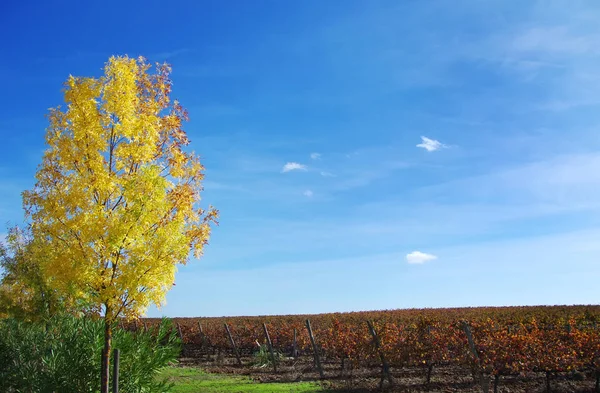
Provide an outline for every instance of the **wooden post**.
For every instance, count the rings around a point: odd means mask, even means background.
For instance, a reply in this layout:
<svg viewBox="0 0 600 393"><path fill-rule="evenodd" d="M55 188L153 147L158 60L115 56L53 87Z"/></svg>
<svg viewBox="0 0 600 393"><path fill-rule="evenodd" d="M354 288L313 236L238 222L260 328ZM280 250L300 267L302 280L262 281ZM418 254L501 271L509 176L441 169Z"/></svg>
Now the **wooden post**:
<svg viewBox="0 0 600 393"><path fill-rule="evenodd" d="M482 363L476 348L472 335L470 328L466 321L462 321L462 328L466 335L470 349L476 361L478 368L480 384L482 389L482 393L489 393L489 381L484 375L482 368Z"/></svg>
<svg viewBox="0 0 600 393"><path fill-rule="evenodd" d="M201 332L202 336L202 347L205 348L206 346L207 350L210 346L211 348L211 343L210 339L207 334L205 334L203 330L202 325L200 325ZM208 352L207 353L208 355Z"/></svg>
<svg viewBox="0 0 600 393"><path fill-rule="evenodd" d="M178 321L176 324L178 335L181 341L181 356L185 356L186 350L186 346L185 348L182 332L181 327Z"/></svg>
<svg viewBox="0 0 600 393"><path fill-rule="evenodd" d="M381 348L380 341L378 336L371 321L367 321L368 328L372 336L375 347L379 354L382 365L382 374L380 382L380 389L382 389L384 381L386 376L390 386L394 385L392 374L391 374L389 365L387 361Z"/></svg>
<svg viewBox="0 0 600 393"><path fill-rule="evenodd" d="M238 363L241 367L242 365L242 364L238 350L238 349L232 336L229 328L226 322L224 325L229 338L231 344L234 350L235 355Z"/></svg>
<svg viewBox="0 0 600 393"><path fill-rule="evenodd" d="M428 362L427 367L426 384L429 385L431 381L431 378L433 367L434 366L433 363Z"/></svg>
<svg viewBox="0 0 600 393"><path fill-rule="evenodd" d="M311 327L310 322L307 318L306 323L306 325L313 350L315 364L319 372L321 378L324 378L324 375L320 360L318 349L316 345L312 330Z"/></svg>
<svg viewBox="0 0 600 393"><path fill-rule="evenodd" d="M181 327L179 323L177 321L177 328L179 337L183 344L183 337Z"/></svg>
<svg viewBox="0 0 600 393"><path fill-rule="evenodd" d="M201 353L200 357L202 358L203 356L203 352L206 351L207 358L209 358L209 355L206 346L206 338L203 332L203 330L202 325L200 321L198 321L199 333L202 341L201 342L200 347L202 352Z"/></svg>
<svg viewBox="0 0 600 393"><path fill-rule="evenodd" d="M119 370L120 354L120 350L116 348L113 352L114 356L113 363L113 387L112 392L115 393L119 393Z"/></svg>
<svg viewBox="0 0 600 393"><path fill-rule="evenodd" d="M199 331L202 339L201 348L203 348L204 349L206 345L206 337L203 331L203 329L202 325L200 321L198 321Z"/></svg>
<svg viewBox="0 0 600 393"><path fill-rule="evenodd" d="M295 327L293 332L294 334L293 339L293 343L292 356L295 358L297 358L298 354L297 345L297 330Z"/></svg>
<svg viewBox="0 0 600 393"><path fill-rule="evenodd" d="M274 372L277 372L276 364L276 360L272 344L266 325L266 323L263 323L263 327L264 333L266 338L270 353L273 364L273 368Z"/></svg>

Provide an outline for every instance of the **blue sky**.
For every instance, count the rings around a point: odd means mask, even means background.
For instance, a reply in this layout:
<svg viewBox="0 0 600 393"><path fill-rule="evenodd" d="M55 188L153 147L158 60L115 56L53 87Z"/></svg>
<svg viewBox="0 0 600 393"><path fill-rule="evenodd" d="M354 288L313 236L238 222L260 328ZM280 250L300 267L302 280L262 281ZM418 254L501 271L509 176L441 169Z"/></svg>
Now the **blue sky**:
<svg viewBox="0 0 600 393"><path fill-rule="evenodd" d="M151 61L167 61L173 65L174 96L191 112L187 132L207 168L204 200L220 209L221 218L203 258L181 267L165 308L148 310L151 316L209 316L309 313L415 307L545 304L597 304L600 297L600 160L600 5L594 2L512 1L237 1L137 2L39 2L36 6L4 1L0 7L1 58L0 129L0 222L22 223L20 191L30 187L43 150L47 108L62 104L61 83L70 75L99 75L104 62L113 54L143 55Z"/></svg>

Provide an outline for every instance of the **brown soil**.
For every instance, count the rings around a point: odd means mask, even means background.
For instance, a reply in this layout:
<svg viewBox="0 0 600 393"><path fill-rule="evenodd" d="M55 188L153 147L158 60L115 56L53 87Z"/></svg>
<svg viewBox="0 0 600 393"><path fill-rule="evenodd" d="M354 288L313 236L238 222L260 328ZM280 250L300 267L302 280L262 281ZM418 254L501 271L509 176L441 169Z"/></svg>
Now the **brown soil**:
<svg viewBox="0 0 600 393"><path fill-rule="evenodd" d="M180 360L181 366L196 366L213 373L235 374L248 376L259 382L284 382L321 381L318 371L314 366L312 357L287 358L279 364L276 372L270 367L258 367L252 365L254 358L246 356L242 357L243 366L238 365L235 357L193 353L187 352ZM430 384L426 383L427 368L391 368L395 385L390 388L386 379L383 389L390 392L475 392L482 392L481 385L475 381L469 369L453 366L439 366L433 368ZM342 370L340 361L326 359L322 362L325 377L322 381L325 387L341 392L351 392L355 393L379 391L381 368L376 365ZM500 376L497 392L509 393L528 392L526 393L546 392L546 373L531 373L527 375L509 376ZM594 392L595 378L591 373L563 373L551 376L551 392L557 393L578 392ZM489 379L490 393L494 391L494 382L493 377Z"/></svg>

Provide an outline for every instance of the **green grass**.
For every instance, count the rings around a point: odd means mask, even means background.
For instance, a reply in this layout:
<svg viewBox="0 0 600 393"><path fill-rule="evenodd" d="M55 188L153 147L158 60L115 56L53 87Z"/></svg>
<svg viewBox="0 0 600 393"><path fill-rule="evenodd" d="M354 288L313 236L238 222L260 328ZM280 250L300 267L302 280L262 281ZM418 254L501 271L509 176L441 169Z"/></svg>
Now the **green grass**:
<svg viewBox="0 0 600 393"><path fill-rule="evenodd" d="M310 382L286 383L257 383L246 377L215 374L207 373L198 368L180 367L169 367L161 372L161 376L166 377L175 384L172 393L243 393L249 392L252 393L323 393L327 392L319 384Z"/></svg>

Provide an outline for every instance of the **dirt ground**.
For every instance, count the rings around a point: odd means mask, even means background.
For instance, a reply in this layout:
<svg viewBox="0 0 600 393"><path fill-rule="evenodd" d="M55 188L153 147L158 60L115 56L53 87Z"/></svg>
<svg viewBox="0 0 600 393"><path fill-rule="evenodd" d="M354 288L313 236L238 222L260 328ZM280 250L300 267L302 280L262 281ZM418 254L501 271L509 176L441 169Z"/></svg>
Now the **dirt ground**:
<svg viewBox="0 0 600 393"><path fill-rule="evenodd" d="M276 373L271 366L263 367L253 366L254 358L247 355L241 358L243 366L238 365L235 357L212 354L201 354L185 351L180 361L181 365L200 367L209 372L229 374L246 375L259 382L279 382L322 381L325 388L346 392L374 392L380 390L381 368L377 366L356 368L351 370L341 368L341 361L323 359L324 378L322 380L311 356L302 356L297 359L287 357L279 363ZM394 384L391 388L386 379L384 389L390 392L443 392L447 393L462 392L482 392L479 381L475 382L470 370L454 366L439 366L433 368L430 384L426 383L427 369L418 367L406 368L391 368ZM546 373L531 373L527 375L511 376L500 376L497 392L505 393L536 392L546 392ZM559 393L576 392L595 392L595 377L590 373L566 373L551 376L551 392ZM494 392L494 380L489 378L490 392Z"/></svg>

